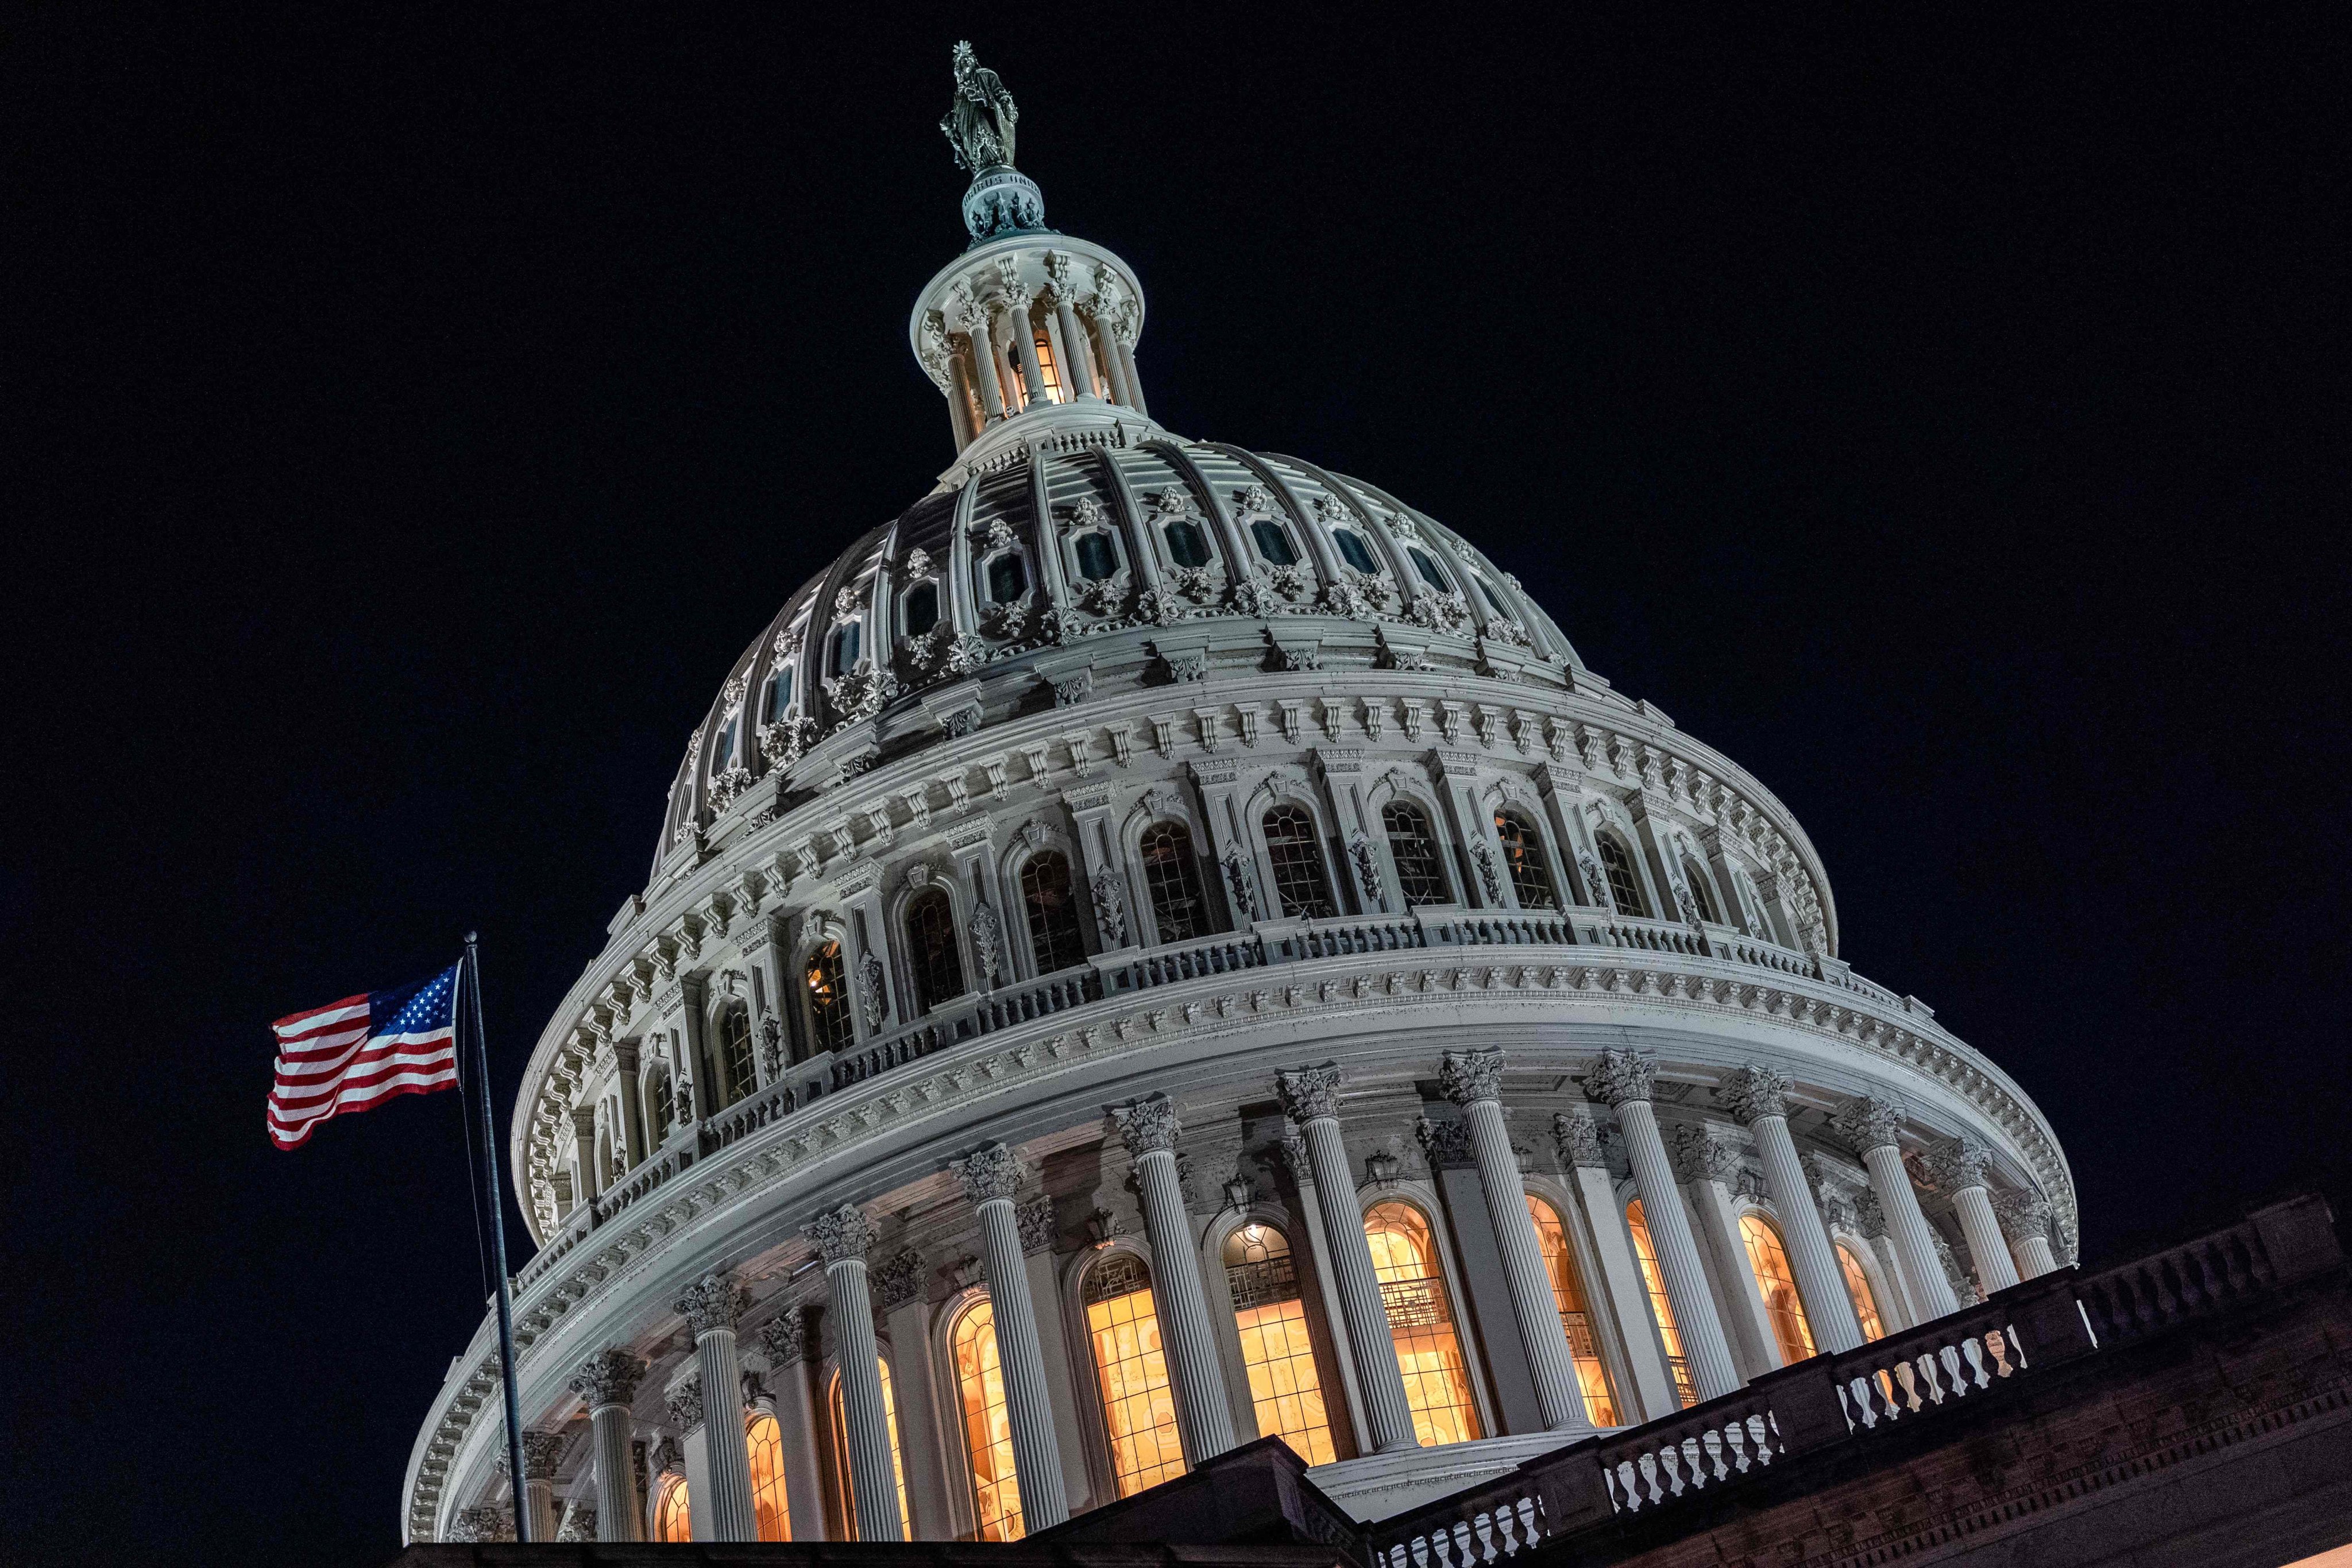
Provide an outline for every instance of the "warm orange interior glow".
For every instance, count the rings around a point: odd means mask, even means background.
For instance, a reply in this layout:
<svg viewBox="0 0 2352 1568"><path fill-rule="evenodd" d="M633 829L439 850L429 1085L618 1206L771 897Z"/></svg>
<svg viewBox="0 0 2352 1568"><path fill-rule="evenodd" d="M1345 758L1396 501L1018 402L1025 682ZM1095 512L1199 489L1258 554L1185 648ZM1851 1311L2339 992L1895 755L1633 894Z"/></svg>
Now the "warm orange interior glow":
<svg viewBox="0 0 2352 1568"><path fill-rule="evenodd" d="M1864 1342L1874 1341L1884 1336L1885 1329L1867 1275L1860 1260L1845 1244L1838 1243L1836 1248L1846 1287L1858 1318Z"/></svg>
<svg viewBox="0 0 2352 1568"><path fill-rule="evenodd" d="M1223 1249L1259 1436L1280 1436L1309 1466L1333 1462L1337 1457L1290 1248L1281 1230L1252 1223L1239 1227L1229 1237Z"/></svg>
<svg viewBox="0 0 2352 1568"><path fill-rule="evenodd" d="M1740 1229L1750 1267L1771 1322L1783 1365L1794 1364L1817 1353L1815 1345L1780 1236L1760 1215L1750 1213L1741 1217Z"/></svg>
<svg viewBox="0 0 2352 1568"><path fill-rule="evenodd" d="M654 1512L654 1540L658 1542L686 1542L691 1540L689 1502L687 1485L683 1478L674 1473L665 1473L661 1479Z"/></svg>
<svg viewBox="0 0 2352 1568"><path fill-rule="evenodd" d="M1652 1311L1679 1399L1685 1407L1697 1402L1696 1391L1659 1266L1641 1200L1633 1200L1628 1206L1625 1215Z"/></svg>
<svg viewBox="0 0 2352 1568"><path fill-rule="evenodd" d="M1119 1252L1099 1262L1088 1285L1087 1312L1117 1485L1122 1498L1185 1473L1186 1467L1148 1272L1133 1256Z"/></svg>
<svg viewBox="0 0 2352 1568"><path fill-rule="evenodd" d="M785 1542L791 1539L789 1511L782 1472L782 1441L779 1424L773 1416L761 1415L751 1423L747 1435L751 1475L758 1527L758 1539L764 1542Z"/></svg>
<svg viewBox="0 0 2352 1568"><path fill-rule="evenodd" d="M855 1487L852 1479L841 1376L837 1369L832 1382L832 1410L836 1465L843 1495L843 1511L855 1539L858 1539ZM908 1488L896 1415L892 1377L887 1360L877 1357L877 1366L898 1502L902 1540L910 1536Z"/></svg>
<svg viewBox="0 0 2352 1568"><path fill-rule="evenodd" d="M1007 1409L1007 1401L991 1302L983 1299L967 1310L958 1321L952 1341L962 1410L978 1540L993 1542L1015 1541L1025 1533Z"/></svg>
<svg viewBox="0 0 2352 1568"><path fill-rule="evenodd" d="M1366 1231L1418 1440L1425 1447L1475 1439L1482 1435L1468 1381L1466 1364L1434 1252L1429 1222L1412 1205L1391 1201L1376 1205L1366 1216Z"/></svg>
<svg viewBox="0 0 2352 1568"><path fill-rule="evenodd" d="M1612 1426L1619 1424L1615 1402L1601 1360L1561 1217L1550 1204L1530 1193L1526 1198L1544 1257L1557 1306L1574 1362L1588 1416L1598 1426Z"/></svg>

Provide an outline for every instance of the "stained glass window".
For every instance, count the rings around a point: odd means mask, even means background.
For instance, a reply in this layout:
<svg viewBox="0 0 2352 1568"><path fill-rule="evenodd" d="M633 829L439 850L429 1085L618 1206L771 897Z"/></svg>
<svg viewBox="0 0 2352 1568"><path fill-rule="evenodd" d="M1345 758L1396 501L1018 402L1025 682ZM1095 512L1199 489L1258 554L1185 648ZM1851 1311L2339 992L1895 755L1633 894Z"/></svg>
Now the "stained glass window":
<svg viewBox="0 0 2352 1568"><path fill-rule="evenodd" d="M1423 1447L1476 1439L1482 1435L1469 1384L1466 1363L1438 1263L1430 1223L1416 1207L1398 1200L1379 1204L1366 1215L1365 1227L1417 1438Z"/></svg>
<svg viewBox="0 0 2352 1568"><path fill-rule="evenodd" d="M1237 1227L1225 1241L1223 1252L1259 1436L1280 1436L1309 1465L1329 1464L1337 1458L1291 1250L1284 1234L1273 1226L1254 1223Z"/></svg>
<svg viewBox="0 0 2352 1568"><path fill-rule="evenodd" d="M1123 1498L1184 1473L1186 1468L1148 1270L1135 1254L1114 1251L1101 1259L1088 1275L1083 1292L1116 1482Z"/></svg>

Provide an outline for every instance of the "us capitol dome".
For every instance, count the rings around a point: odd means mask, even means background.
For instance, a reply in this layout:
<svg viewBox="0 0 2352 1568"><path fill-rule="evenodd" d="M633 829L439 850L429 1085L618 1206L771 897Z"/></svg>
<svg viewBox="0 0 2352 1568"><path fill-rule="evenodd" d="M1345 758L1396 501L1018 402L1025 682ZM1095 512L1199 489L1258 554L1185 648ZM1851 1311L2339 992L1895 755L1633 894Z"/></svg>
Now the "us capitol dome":
<svg viewBox="0 0 2352 1568"><path fill-rule="evenodd" d="M971 244L920 290L908 344L942 397L957 455L930 492L857 538L753 636L687 740L649 873L538 1039L509 1126L510 1167L539 1250L516 1280L525 1510L534 1540L1012 1540L1151 1487L1253 1438L1281 1436L1340 1507L1376 1521L1603 1428L1652 1421L1817 1352L1847 1350L2072 1259L2075 1194L2056 1137L2027 1094L1919 1002L1848 968L1829 878L1803 827L1762 782L1585 667L1566 632L1472 541L1377 485L1300 458L1186 439L1151 418L1139 358L1145 293L1118 255L1047 227L1040 189L1015 168L1012 97L960 47L950 117ZM487 1319L431 1404L408 1463L401 1520L409 1542L487 1539L512 1527L493 1322Z"/></svg>

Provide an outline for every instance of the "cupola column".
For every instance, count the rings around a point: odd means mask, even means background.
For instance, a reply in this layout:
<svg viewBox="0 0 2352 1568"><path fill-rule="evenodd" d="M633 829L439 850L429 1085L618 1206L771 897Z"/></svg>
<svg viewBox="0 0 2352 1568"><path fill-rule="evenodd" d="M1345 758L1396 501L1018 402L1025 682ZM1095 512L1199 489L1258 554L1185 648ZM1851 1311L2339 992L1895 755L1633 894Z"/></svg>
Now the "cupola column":
<svg viewBox="0 0 2352 1568"><path fill-rule="evenodd" d="M1371 1256L1336 1110L1341 1073L1335 1064L1278 1073L1277 1087L1288 1115L1302 1127L1359 1383L1374 1451L1387 1452L1419 1447L1378 1276Z"/></svg>
<svg viewBox="0 0 2352 1568"><path fill-rule="evenodd" d="M1191 1450L1188 1458L1196 1466L1237 1446L1222 1365L1208 1310L1192 1227L1183 1199L1175 1146L1180 1128L1175 1105L1164 1093L1114 1110L1110 1112L1135 1165L1152 1257L1155 1297Z"/></svg>
<svg viewBox="0 0 2352 1568"><path fill-rule="evenodd" d="M1751 1062L1727 1082L1721 1096L1736 1120L1748 1127L1759 1148L1766 1189L1778 1211L1798 1288L1817 1347L1827 1353L1857 1349L1863 1341L1850 1296L1787 1122L1787 1079L1768 1065Z"/></svg>
<svg viewBox="0 0 2352 1568"><path fill-rule="evenodd" d="M1991 1152L1974 1139L1963 1138L1958 1146L1943 1163L1943 1179L1951 1196L1975 1265L1978 1287L1985 1296L2020 1282L2020 1277L1992 1206L1986 1174Z"/></svg>
<svg viewBox="0 0 2352 1568"><path fill-rule="evenodd" d="M631 1404L646 1368L644 1363L623 1350L609 1349L590 1359L570 1381L570 1390L581 1395L590 1413L592 1460L594 1472L600 1541L632 1542L641 1539L635 1471L631 1445L633 1422Z"/></svg>
<svg viewBox="0 0 2352 1568"><path fill-rule="evenodd" d="M697 1539L731 1542L758 1540L758 1523L750 1475L748 1446L741 1400L742 1373L734 1329L744 1302L744 1293L730 1275L707 1275L674 1303L695 1334L698 1372L707 1405L705 1428L709 1493L690 1498ZM701 1523L706 1508L711 1518L707 1532Z"/></svg>
<svg viewBox="0 0 2352 1568"><path fill-rule="evenodd" d="M1009 339L1007 346L1018 366L1030 408L1045 405L1048 400L1035 348L1034 329L1029 314L1030 294L1018 285L1008 287L999 298L1005 331Z"/></svg>
<svg viewBox="0 0 2352 1568"><path fill-rule="evenodd" d="M969 1158L951 1162L951 1167L978 1209L982 1238L982 1258L1002 1373L1024 1531L1033 1534L1070 1516L1050 1394L1014 1199L1023 1173L1012 1151L1001 1142Z"/></svg>
<svg viewBox="0 0 2352 1568"><path fill-rule="evenodd" d="M867 1279L866 1255L876 1237L876 1226L855 1204L848 1204L812 1218L805 1232L824 1262L835 1331L845 1440L858 1540L897 1542L904 1539L888 1421L878 1369L878 1350Z"/></svg>
<svg viewBox="0 0 2352 1568"><path fill-rule="evenodd" d="M1654 1068L1650 1059L1631 1051L1607 1050L1585 1079L1588 1092L1615 1111L1624 1140L1653 1246L1699 1398L1703 1401L1732 1393L1741 1385L1652 1104Z"/></svg>
<svg viewBox="0 0 2352 1568"><path fill-rule="evenodd" d="M1934 1239L1903 1163L1898 1140L1901 1119L1899 1110L1890 1101L1866 1097L1847 1102L1839 1118L1864 1164L1883 1212L1920 1323L1957 1311L1957 1300L1934 1245Z"/></svg>
<svg viewBox="0 0 2352 1568"><path fill-rule="evenodd" d="M1051 284L1052 306L1058 337L1057 349L1062 356L1062 373L1066 393L1074 402L1100 402L1095 389L1095 375L1086 335L1075 315L1069 257L1056 251L1046 258L1045 266Z"/></svg>
<svg viewBox="0 0 2352 1568"><path fill-rule="evenodd" d="M1444 1053L1439 1080L1445 1095L1462 1108L1488 1213L1498 1242L1515 1319L1527 1352L1547 1426L1553 1431L1582 1430L1591 1426L1507 1125L1501 1101L1503 1055L1499 1048Z"/></svg>
<svg viewBox="0 0 2352 1568"><path fill-rule="evenodd" d="M1113 401L1121 405L1135 408L1135 400L1128 381L1124 360L1118 351L1118 341L1112 315L1098 293L1086 302L1085 312L1096 334L1096 349L1106 379L1110 386Z"/></svg>

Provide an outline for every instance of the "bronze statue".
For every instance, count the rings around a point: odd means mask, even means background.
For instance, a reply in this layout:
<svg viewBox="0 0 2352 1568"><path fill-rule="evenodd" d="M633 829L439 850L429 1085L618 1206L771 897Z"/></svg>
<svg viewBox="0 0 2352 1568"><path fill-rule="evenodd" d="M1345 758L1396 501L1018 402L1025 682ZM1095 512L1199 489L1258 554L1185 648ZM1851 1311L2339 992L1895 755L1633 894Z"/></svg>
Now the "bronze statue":
<svg viewBox="0 0 2352 1568"><path fill-rule="evenodd" d="M953 148L957 165L976 174L992 166L1013 167L1017 112L1012 97L994 72L978 66L969 41L956 43L952 55L956 95L950 111L940 121L940 128Z"/></svg>

